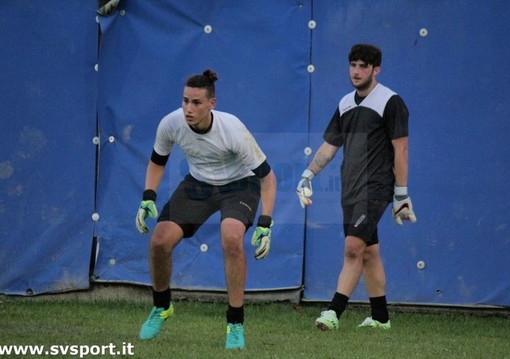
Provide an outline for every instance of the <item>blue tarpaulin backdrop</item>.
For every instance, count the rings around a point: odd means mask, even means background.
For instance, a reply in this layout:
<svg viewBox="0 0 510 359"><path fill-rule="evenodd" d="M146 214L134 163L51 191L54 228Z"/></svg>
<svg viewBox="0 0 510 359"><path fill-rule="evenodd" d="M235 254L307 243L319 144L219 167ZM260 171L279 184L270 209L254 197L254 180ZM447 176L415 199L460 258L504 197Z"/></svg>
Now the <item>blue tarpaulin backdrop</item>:
<svg viewBox="0 0 510 359"><path fill-rule="evenodd" d="M510 175L510 128L506 117L510 110L510 50L508 46L510 6L506 1L492 0L484 4L467 1L358 1L266 0L254 2L204 0L191 2L122 0L112 16L97 16L95 2L1 2L0 26L3 51L0 55L1 146L0 159L0 294L27 295L88 289L92 281L150 285L147 258L149 235L139 235L134 224L156 128L162 116L179 107L185 79L210 67L217 72L217 109L237 115L257 138L278 178L278 189L271 254L265 261L254 261L248 233L245 243L248 259L247 291L302 290L303 301L327 301L333 295L342 261L343 236L339 184L340 154L314 181L313 205L304 211L295 196L295 185L322 140L322 134L341 97L352 90L348 77L347 53L354 42L374 43L384 51L380 82L400 93L410 109L410 163L409 188L418 218L417 224L398 227L387 212L380 225L381 249L387 272L389 302L458 305L510 305L510 195L507 182ZM223 291L225 287L217 214L208 221L194 237L183 241L175 252L172 286L188 290ZM158 192L159 209L188 169L179 148L171 156L164 181ZM362 301L367 300L363 281L350 298ZM423 269L416 268L419 261L426 263Z"/></svg>

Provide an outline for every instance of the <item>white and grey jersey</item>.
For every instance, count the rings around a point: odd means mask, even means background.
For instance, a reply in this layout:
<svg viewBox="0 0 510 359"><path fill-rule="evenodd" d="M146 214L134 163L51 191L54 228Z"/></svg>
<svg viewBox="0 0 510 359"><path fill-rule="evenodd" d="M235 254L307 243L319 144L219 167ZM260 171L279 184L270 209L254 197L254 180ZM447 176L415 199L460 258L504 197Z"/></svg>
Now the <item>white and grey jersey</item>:
<svg viewBox="0 0 510 359"><path fill-rule="evenodd" d="M158 126L154 148L155 152L162 156L170 155L173 145L177 144L185 152L191 175L198 180L213 185L223 185L255 174L251 171L257 168L265 161L266 157L251 134L243 123L235 116L231 114L214 110L212 111L213 121L210 131L204 134L195 133L186 122L182 108L170 113L163 118Z"/></svg>

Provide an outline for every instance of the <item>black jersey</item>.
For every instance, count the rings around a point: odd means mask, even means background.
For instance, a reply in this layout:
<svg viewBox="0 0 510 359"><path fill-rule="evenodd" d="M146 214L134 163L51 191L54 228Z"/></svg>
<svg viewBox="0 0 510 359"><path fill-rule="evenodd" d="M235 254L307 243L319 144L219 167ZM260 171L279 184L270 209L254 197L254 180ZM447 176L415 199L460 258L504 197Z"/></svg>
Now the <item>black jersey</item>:
<svg viewBox="0 0 510 359"><path fill-rule="evenodd" d="M327 127L323 137L326 142L335 146L343 146L343 159L341 170L342 205L351 205L362 200L373 199L392 201L394 183L395 179L393 170L394 162L394 152L391 140L408 136L408 109L399 95L381 84L377 84L371 92L364 98L357 98L355 91L343 97L330 122Z"/></svg>

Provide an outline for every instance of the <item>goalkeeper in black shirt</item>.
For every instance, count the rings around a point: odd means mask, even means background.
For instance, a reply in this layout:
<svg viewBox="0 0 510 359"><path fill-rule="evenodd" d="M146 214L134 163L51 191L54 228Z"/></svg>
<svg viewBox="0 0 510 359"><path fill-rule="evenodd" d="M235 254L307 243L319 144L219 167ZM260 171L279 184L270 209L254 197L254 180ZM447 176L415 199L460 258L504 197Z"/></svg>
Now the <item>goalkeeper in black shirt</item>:
<svg viewBox="0 0 510 359"><path fill-rule="evenodd" d="M311 181L335 156L340 147L343 147L343 162L341 166L341 201L343 212L345 241L343 266L339 276L336 292L327 310L322 312L315 322L316 327L323 330L338 329L338 319L346 308L349 298L363 274L371 306L371 316L366 318L359 326L387 329L391 327L387 307L385 288L386 282L384 269L380 254L377 226L389 203L393 202L392 212L396 223L400 225L406 220L415 222L416 218L407 190L408 168L408 110L401 97L388 88L377 82L376 77L380 72L382 55L380 50L372 45L359 44L352 47L348 57L350 66L350 79L355 90L342 98L323 136L324 140L309 166L303 173L296 190L303 208L312 203L310 198L313 193Z"/></svg>

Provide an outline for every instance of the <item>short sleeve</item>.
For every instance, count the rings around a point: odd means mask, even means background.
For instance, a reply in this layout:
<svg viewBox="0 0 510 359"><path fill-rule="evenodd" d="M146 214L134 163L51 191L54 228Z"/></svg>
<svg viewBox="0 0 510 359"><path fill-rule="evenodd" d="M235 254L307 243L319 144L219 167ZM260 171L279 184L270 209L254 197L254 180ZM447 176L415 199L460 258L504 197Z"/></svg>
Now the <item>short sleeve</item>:
<svg viewBox="0 0 510 359"><path fill-rule="evenodd" d="M394 139L408 136L408 126L409 112L407 107L402 99L399 95L394 95L389 99L385 108L383 116L383 120L385 124L386 131L390 139Z"/></svg>
<svg viewBox="0 0 510 359"><path fill-rule="evenodd" d="M343 135L341 129L341 118L338 106L332 117L323 135L323 139L328 143L334 146L339 147L343 145Z"/></svg>

